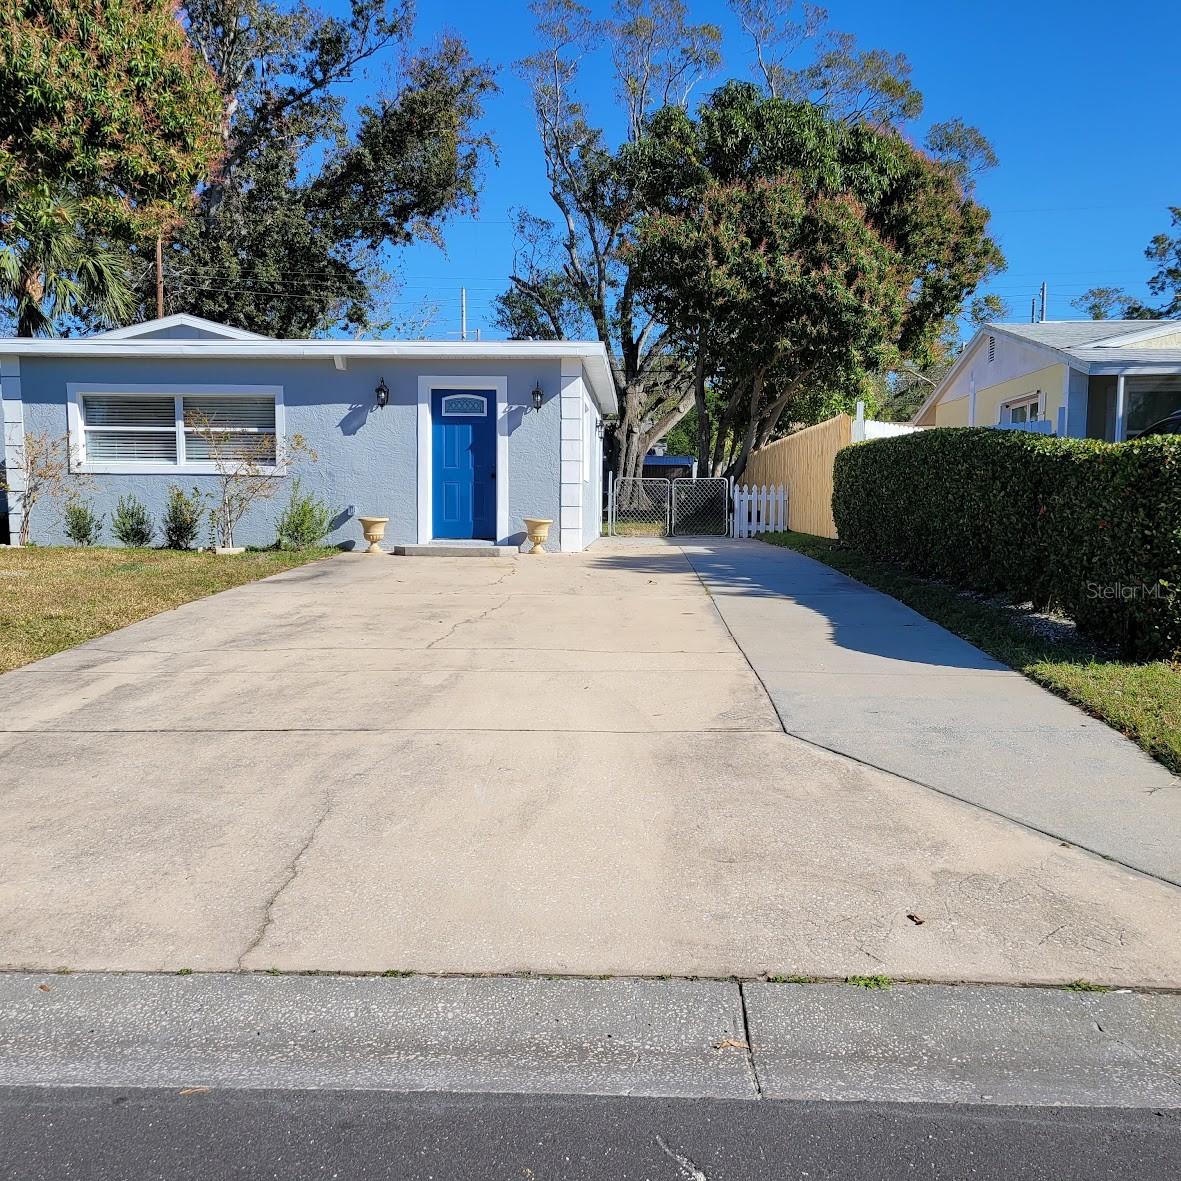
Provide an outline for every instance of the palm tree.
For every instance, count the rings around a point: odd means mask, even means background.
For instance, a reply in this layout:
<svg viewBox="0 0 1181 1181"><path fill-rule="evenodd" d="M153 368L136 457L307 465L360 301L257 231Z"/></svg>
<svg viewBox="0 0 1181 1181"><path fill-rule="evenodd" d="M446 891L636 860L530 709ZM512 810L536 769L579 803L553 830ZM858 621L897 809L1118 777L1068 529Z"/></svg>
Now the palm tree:
<svg viewBox="0 0 1181 1181"><path fill-rule="evenodd" d="M18 336L56 335L58 318L71 313L82 313L97 320L117 324L127 319L136 305L127 274L129 256L121 249L99 241L88 231L82 205L71 197L56 197L44 189L22 195L7 215L0 215L0 300L10 306Z"/></svg>

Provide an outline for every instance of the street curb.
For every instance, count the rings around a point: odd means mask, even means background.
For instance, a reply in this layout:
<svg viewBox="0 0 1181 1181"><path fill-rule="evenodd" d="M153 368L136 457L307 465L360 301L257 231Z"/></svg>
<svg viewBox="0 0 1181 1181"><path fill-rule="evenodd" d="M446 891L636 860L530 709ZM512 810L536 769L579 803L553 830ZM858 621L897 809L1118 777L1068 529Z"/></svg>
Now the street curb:
<svg viewBox="0 0 1181 1181"><path fill-rule="evenodd" d="M1029 987L908 985L872 990L846 985L674 980L408 976L395 978L311 975L204 974L0 973L0 1085L334 1089L839 1100L1181 1108L1181 997L1166 994L1073 992Z"/></svg>

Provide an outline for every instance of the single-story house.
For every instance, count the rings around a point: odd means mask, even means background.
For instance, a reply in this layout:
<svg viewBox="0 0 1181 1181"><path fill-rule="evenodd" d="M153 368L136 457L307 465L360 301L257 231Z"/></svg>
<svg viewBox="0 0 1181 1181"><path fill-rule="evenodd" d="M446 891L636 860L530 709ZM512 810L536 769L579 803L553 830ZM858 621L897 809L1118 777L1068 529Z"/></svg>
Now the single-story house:
<svg viewBox="0 0 1181 1181"><path fill-rule="evenodd" d="M1108 320L986 324L978 331L911 421L918 426L997 426L1039 430L1061 436L1119 441L1132 437L1181 408L1181 321Z"/></svg>
<svg viewBox="0 0 1181 1181"><path fill-rule="evenodd" d="M86 477L79 489L109 521L120 495L135 494L159 522L169 485L211 490L216 473L205 441L192 430L200 415L223 431L288 440L299 434L317 454L317 462L281 470L327 502L335 514L330 543L361 543L357 516L388 516L386 543L427 544L439 539L467 539L512 546L524 541L526 516L553 519L549 549L581 551L599 535L602 520L602 417L617 410L607 353L599 342L476 341L458 342L274 339L184 314L172 316L79 339L0 339L0 394L3 400L5 464L12 485L27 433L45 434L67 446L71 471ZM253 508L234 538L238 544L268 544L275 539L274 519L286 496L282 491L274 502ZM61 515L38 507L33 536L43 543L63 542ZM6 505L11 538L19 534L20 496L10 491Z"/></svg>

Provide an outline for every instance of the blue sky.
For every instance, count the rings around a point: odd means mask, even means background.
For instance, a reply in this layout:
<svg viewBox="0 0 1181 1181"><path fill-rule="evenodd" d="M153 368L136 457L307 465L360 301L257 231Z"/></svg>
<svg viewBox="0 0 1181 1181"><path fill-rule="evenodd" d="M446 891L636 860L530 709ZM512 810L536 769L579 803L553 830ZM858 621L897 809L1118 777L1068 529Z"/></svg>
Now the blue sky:
<svg viewBox="0 0 1181 1181"><path fill-rule="evenodd" d="M914 136L920 140L928 124L958 115L980 127L995 145L1001 164L978 183L977 198L993 211L992 228L1007 257L1008 269L988 286L1009 301L1016 319L1028 319L1030 299L1043 279L1049 284L1049 318L1079 318L1068 302L1088 287L1111 283L1143 295L1150 268L1142 253L1152 235L1169 227L1168 204L1181 204L1181 156L1176 117L1176 45L1181 42L1181 5L1137 0L1115 6L1090 0L979 4L953 0L909 0L892 3L835 0L829 6L832 27L853 32L863 46L906 52L926 102ZM543 170L526 89L509 66L533 46L532 20L523 0L500 3L453 0L420 7L415 40L429 40L445 29L461 32L477 57L499 64L502 93L489 104L487 124L499 145L500 162L486 173L479 217L451 222L445 253L425 244L400 252L394 263L406 283L400 299L407 308L428 297L443 309L430 334L458 333L459 288L467 286L469 331L480 325L491 336L491 301L505 286L513 254L510 210L518 204L548 215ZM749 76L749 54L724 3L692 4L693 19L717 22L726 30L726 60L713 85L730 76ZM590 58L585 62L583 93L590 109L609 129L616 117L606 62ZM354 87L358 96L381 80L377 68Z"/></svg>

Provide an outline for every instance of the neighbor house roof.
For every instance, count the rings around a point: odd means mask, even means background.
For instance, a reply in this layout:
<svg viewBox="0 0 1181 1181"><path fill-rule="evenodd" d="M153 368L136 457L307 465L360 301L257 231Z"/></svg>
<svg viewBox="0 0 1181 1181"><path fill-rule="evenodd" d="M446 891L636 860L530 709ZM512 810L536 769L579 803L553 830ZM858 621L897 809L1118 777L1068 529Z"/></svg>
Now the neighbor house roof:
<svg viewBox="0 0 1181 1181"><path fill-rule="evenodd" d="M1097 371L1099 366L1126 367L1144 365L1159 369L1181 364L1181 348L1147 346L1155 337L1181 335L1181 320L1105 320L1101 321L1073 321L1030 323L987 323L978 335L1003 334L1054 352L1061 358L1088 372Z"/></svg>
<svg viewBox="0 0 1181 1181"><path fill-rule="evenodd" d="M403 358L429 360L568 359L581 361L592 397L603 414L617 414L618 405L606 348L598 341L418 341L295 339L269 338L191 316L170 316L106 333L76 338L0 338L0 356L191 358L230 359L234 358L321 359L344 367L348 358ZM192 336L166 335L179 328L195 330Z"/></svg>
<svg viewBox="0 0 1181 1181"><path fill-rule="evenodd" d="M1034 323L992 323L985 326L986 331L998 331L1039 344L1057 348L1069 348L1103 342L1112 342L1122 337L1158 334L1161 330L1176 331L1181 328L1181 324L1170 321L1120 320L1102 320L1098 321L1049 321Z"/></svg>

